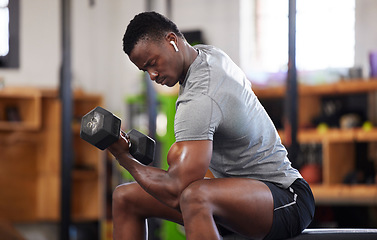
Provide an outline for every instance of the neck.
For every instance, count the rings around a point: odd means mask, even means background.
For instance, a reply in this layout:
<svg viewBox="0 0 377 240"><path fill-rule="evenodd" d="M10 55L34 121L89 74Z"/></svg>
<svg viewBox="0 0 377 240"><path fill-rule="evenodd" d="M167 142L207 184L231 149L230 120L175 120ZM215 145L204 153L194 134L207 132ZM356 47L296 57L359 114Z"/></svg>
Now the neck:
<svg viewBox="0 0 377 240"><path fill-rule="evenodd" d="M184 66L183 73L179 81L182 84L191 65L195 60L198 54L198 53L191 45L187 43L187 41L182 40L182 45L185 47L181 48L183 52L183 58Z"/></svg>

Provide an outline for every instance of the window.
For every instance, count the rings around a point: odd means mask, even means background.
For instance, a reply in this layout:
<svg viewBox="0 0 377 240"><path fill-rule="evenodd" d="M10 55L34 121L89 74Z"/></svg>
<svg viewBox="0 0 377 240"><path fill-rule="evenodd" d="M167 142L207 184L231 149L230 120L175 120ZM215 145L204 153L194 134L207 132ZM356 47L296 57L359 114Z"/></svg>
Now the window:
<svg viewBox="0 0 377 240"><path fill-rule="evenodd" d="M8 4L9 4L8 0L0 0L0 48L0 56L6 56L9 52L9 11Z"/></svg>
<svg viewBox="0 0 377 240"><path fill-rule="evenodd" d="M19 0L0 0L0 67L10 68L19 67Z"/></svg>
<svg viewBox="0 0 377 240"><path fill-rule="evenodd" d="M297 0L296 29L296 63L298 71L303 72L331 69L349 68L354 66L355 44L355 0ZM276 73L285 73L287 69L288 55L288 0L255 0L255 16L253 26L245 31L253 31L255 32L252 44L252 50L249 58L245 57L242 59L251 59L247 64L242 63L242 66L249 66L244 70L251 75L260 75L261 72Z"/></svg>
<svg viewBox="0 0 377 240"><path fill-rule="evenodd" d="M354 63L355 47L355 0L297 0L296 34L297 68L301 70L314 70L330 68L346 68L353 67Z"/></svg>
<svg viewBox="0 0 377 240"><path fill-rule="evenodd" d="M257 66L260 70L270 72L278 72L278 71L286 68L288 60L288 0L284 1L278 0L263 0L259 1L257 0L256 13L256 56L258 65Z"/></svg>

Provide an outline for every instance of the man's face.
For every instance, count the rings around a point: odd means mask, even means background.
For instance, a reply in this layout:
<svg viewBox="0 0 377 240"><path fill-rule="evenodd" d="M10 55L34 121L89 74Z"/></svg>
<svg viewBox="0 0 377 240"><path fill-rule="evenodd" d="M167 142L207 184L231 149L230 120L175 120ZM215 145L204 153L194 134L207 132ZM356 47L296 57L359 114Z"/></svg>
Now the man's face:
<svg viewBox="0 0 377 240"><path fill-rule="evenodd" d="M136 44L129 57L130 59L140 70L145 71L150 75L151 80L152 80L159 84L164 85L171 87L175 85L180 79L183 72L183 66L179 52L175 51L173 46L165 39L161 41L145 40L141 40Z"/></svg>

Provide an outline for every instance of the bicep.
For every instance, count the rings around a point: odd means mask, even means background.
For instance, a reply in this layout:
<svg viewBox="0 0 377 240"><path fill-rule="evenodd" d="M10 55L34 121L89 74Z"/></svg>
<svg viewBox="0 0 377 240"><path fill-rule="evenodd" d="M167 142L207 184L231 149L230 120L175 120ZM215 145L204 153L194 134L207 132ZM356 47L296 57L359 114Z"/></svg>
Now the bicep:
<svg viewBox="0 0 377 240"><path fill-rule="evenodd" d="M180 189L182 190L190 184L195 181L204 178L208 169L211 160L212 154L212 141L208 140L199 140L197 141L185 141L174 143L169 151L167 159L169 166L168 173L172 178L176 179Z"/></svg>

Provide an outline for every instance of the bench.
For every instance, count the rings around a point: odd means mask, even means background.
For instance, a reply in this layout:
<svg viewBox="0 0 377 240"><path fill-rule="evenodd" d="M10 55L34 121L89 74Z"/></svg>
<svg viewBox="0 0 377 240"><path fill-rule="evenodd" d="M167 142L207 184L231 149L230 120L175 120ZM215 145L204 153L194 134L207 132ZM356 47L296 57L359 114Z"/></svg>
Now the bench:
<svg viewBox="0 0 377 240"><path fill-rule="evenodd" d="M302 234L293 238L287 239L288 240L377 240L377 229L373 229L351 228L338 228L340 229L332 228L320 228L316 229L308 229L304 230ZM246 240L247 238L232 234L224 237L223 240Z"/></svg>
<svg viewBox="0 0 377 240"><path fill-rule="evenodd" d="M332 228L326 228L320 229L307 229L303 231L303 233L296 237L288 239L291 240L331 240L377 240L377 229L373 229L351 228L338 228L340 229Z"/></svg>

